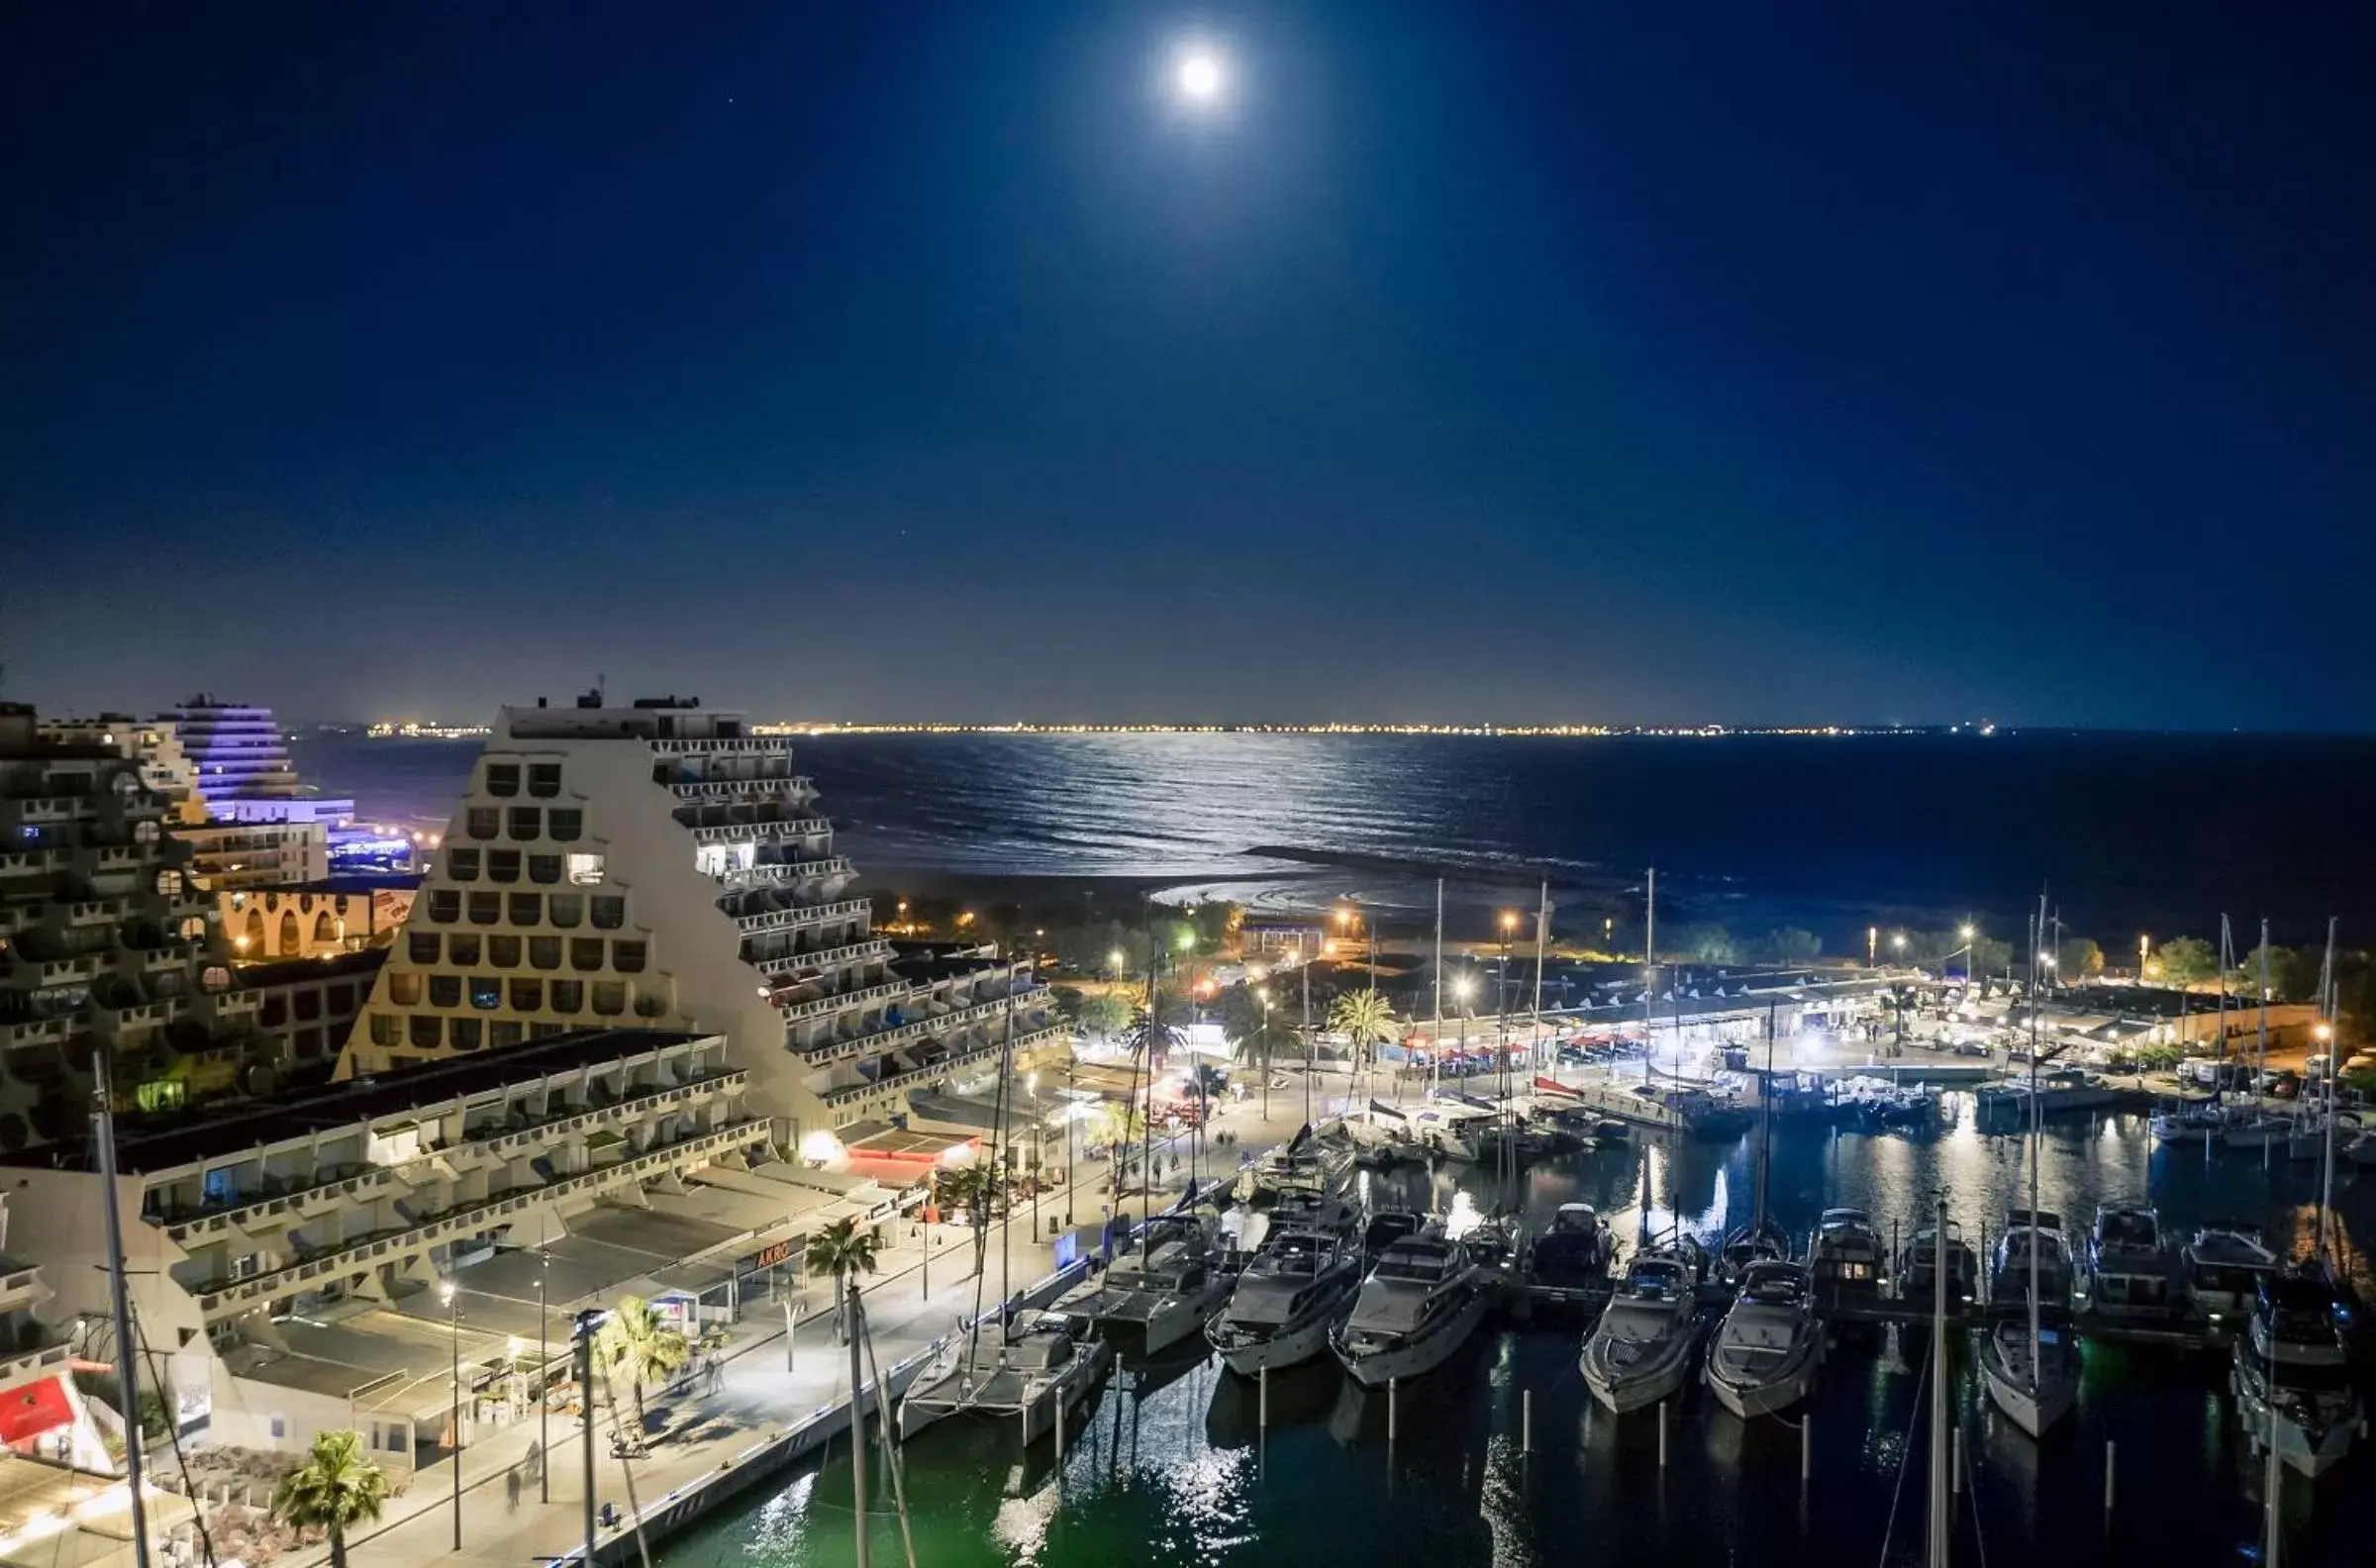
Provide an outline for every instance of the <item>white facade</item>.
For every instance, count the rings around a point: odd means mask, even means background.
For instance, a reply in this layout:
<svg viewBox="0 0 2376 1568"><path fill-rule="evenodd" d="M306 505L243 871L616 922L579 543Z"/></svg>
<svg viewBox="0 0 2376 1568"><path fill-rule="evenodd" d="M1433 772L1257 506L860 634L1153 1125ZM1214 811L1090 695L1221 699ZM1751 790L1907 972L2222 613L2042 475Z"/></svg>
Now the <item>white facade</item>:
<svg viewBox="0 0 2376 1568"><path fill-rule="evenodd" d="M909 1094L995 1060L1010 1037L1018 1053L1065 1036L1023 966L985 956L902 955L872 931L869 902L847 896L855 869L833 851L833 825L817 812L813 781L795 772L788 738L751 735L742 715L674 702L618 708L587 699L574 709L504 708L340 1068L343 1075L516 1044L564 1028L620 1021L724 1033L750 1076L753 1104L787 1124L784 1140L905 1111Z"/></svg>

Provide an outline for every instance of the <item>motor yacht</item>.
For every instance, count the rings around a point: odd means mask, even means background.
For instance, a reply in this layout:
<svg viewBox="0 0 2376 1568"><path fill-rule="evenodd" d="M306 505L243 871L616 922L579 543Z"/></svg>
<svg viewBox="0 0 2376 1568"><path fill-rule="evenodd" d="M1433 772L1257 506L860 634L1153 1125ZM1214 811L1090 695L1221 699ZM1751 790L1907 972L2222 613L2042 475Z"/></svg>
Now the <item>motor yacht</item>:
<svg viewBox="0 0 2376 1568"><path fill-rule="evenodd" d="M1725 1237L1716 1260L1718 1278L1726 1284L1735 1284L1750 1266L1761 1261L1789 1261L1791 1248L1787 1232L1777 1224L1767 1221L1735 1228Z"/></svg>
<svg viewBox="0 0 2376 1568"><path fill-rule="evenodd" d="M1005 1324L989 1320L972 1332L945 1343L910 1386L898 1409L898 1428L903 1442L945 1416L966 1415L1019 1423L1026 1446L1053 1427L1058 1407L1072 1407L1092 1392L1112 1362L1112 1349L1087 1337L1081 1321L1059 1312L1022 1312Z"/></svg>
<svg viewBox="0 0 2376 1568"><path fill-rule="evenodd" d="M2193 1310L2214 1323L2250 1312L2262 1283L2276 1268L2276 1259L2254 1227L2230 1224L2200 1226L2180 1252L2182 1290Z"/></svg>
<svg viewBox="0 0 2376 1568"><path fill-rule="evenodd" d="M2087 1245L2086 1286L2090 1310L2108 1318L2146 1320L2169 1318L2181 1311L2182 1298L2176 1287L2172 1255L2162 1233L2157 1211L2145 1205L2107 1203L2098 1208Z"/></svg>
<svg viewBox="0 0 2376 1568"><path fill-rule="evenodd" d="M1422 1375L1444 1363L1470 1336L1483 1315L1488 1296L1465 1247L1436 1233L1411 1235L1387 1245L1358 1291L1351 1315L1330 1335L1334 1352L1355 1380L1367 1388Z"/></svg>
<svg viewBox="0 0 2376 1568"><path fill-rule="evenodd" d="M1992 1266L1990 1300L1993 1307L2027 1299L2033 1283L2043 1305L2068 1309L2075 1285L2074 1261L2059 1214L2010 1209L2005 1227L1997 1242Z"/></svg>
<svg viewBox="0 0 2376 1568"><path fill-rule="evenodd" d="M1341 1233L1327 1229L1276 1229L1241 1274L1222 1312L1206 1326L1206 1335L1232 1370L1247 1376L1257 1376L1263 1368L1282 1369L1307 1362L1324 1350L1331 1328L1349 1311L1364 1275L1360 1252Z"/></svg>
<svg viewBox="0 0 2376 1568"><path fill-rule="evenodd" d="M1057 1309L1106 1328L1142 1332L1146 1352L1157 1353L1196 1333L1229 1297L1235 1279L1224 1266L1224 1255L1201 1219L1192 1216L1156 1216L1105 1272L1076 1287L1057 1303Z"/></svg>
<svg viewBox="0 0 2376 1568"><path fill-rule="evenodd" d="M1666 1251L1636 1257L1581 1350L1579 1370L1595 1398L1613 1413L1624 1414L1659 1402L1680 1389L1689 1376L1697 1328L1698 1303L1694 1270L1686 1260Z"/></svg>
<svg viewBox="0 0 2376 1568"><path fill-rule="evenodd" d="M1927 1303L1932 1299L1939 1253L1934 1226L1915 1229L1896 1259L1897 1295L1906 1302ZM1972 1247L1950 1230L1944 1251L1950 1304L1970 1299L1978 1276L1977 1257Z"/></svg>
<svg viewBox="0 0 2376 1568"><path fill-rule="evenodd" d="M2235 1347L2231 1386L2243 1430L2257 1452L2273 1441L2280 1461L2303 1475L2317 1477L2347 1455L2364 1420L2359 1397L2351 1381L2338 1295L2329 1284L2312 1274L2264 1275L2255 1297L2246 1333Z"/></svg>
<svg viewBox="0 0 2376 1568"><path fill-rule="evenodd" d="M1616 1241L1607 1221L1589 1204L1572 1203L1559 1206L1547 1229L1535 1238L1528 1256L1528 1273L1533 1284L1560 1289L1575 1289L1605 1283L1616 1255Z"/></svg>
<svg viewBox="0 0 2376 1568"><path fill-rule="evenodd" d="M1811 1393L1822 1357L1824 1329L1815 1313L1812 1275L1803 1265L1763 1260L1748 1264L1739 1274L1736 1297L1717 1328L1706 1358L1704 1380L1722 1405L1743 1420L1771 1414L1796 1405Z"/></svg>
<svg viewBox="0 0 2376 1568"><path fill-rule="evenodd" d="M1842 1208L1824 1211L1809 1241L1808 1262L1812 1288L1818 1301L1830 1305L1872 1299L1879 1296L1886 1259L1883 1238L1865 1211Z"/></svg>

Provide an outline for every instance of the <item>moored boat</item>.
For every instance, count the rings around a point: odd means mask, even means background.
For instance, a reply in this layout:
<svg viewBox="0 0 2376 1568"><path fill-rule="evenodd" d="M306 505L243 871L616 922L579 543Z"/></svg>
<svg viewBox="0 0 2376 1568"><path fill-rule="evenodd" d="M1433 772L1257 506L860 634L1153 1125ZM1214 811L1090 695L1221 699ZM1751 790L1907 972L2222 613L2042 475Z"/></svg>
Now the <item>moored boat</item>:
<svg viewBox="0 0 2376 1568"><path fill-rule="evenodd" d="M1468 1339L1482 1317L1488 1296L1464 1246L1436 1234L1418 1234L1389 1243L1359 1290L1351 1314L1329 1337L1335 1353L1354 1379L1367 1388L1422 1375L1441 1365Z"/></svg>
<svg viewBox="0 0 2376 1568"><path fill-rule="evenodd" d="M1059 1301L1056 1309L1105 1328L1142 1332L1144 1350L1156 1353L1197 1332L1228 1297L1234 1282L1203 1221L1193 1216L1157 1215L1103 1274L1083 1283Z"/></svg>
<svg viewBox="0 0 2376 1568"><path fill-rule="evenodd" d="M2086 1286L2089 1309L2107 1319L2153 1320L2176 1316L2182 1308L2172 1253L2163 1235L2157 1211L2143 1204L2110 1203L2100 1205L2086 1245Z"/></svg>
<svg viewBox="0 0 2376 1568"><path fill-rule="evenodd" d="M1079 1321L1057 1312L1023 1312L1006 1323L986 1320L975 1332L953 1338L919 1374L898 1407L898 1428L903 1442L945 1416L966 1415L1019 1423L1027 1446L1052 1427L1058 1406L1070 1407L1091 1393L1111 1362L1111 1349L1085 1337Z"/></svg>
<svg viewBox="0 0 2376 1568"><path fill-rule="evenodd" d="M1684 1259L1665 1251L1636 1257L1580 1351L1579 1369L1594 1398L1614 1413L1623 1414L1657 1403L1676 1392L1688 1378L1697 1330L1698 1304L1694 1269Z"/></svg>
<svg viewBox="0 0 2376 1568"><path fill-rule="evenodd" d="M1812 1392L1822 1357L1824 1330L1816 1316L1811 1275L1802 1265L1760 1260L1745 1267L1740 1276L1736 1298L1718 1326L1707 1353L1704 1379L1721 1404L1743 1420L1773 1414L1798 1404Z"/></svg>
<svg viewBox="0 0 2376 1568"><path fill-rule="evenodd" d="M1847 1208L1825 1210L1810 1239L1807 1254L1812 1289L1818 1303L1833 1306L1875 1299L1880 1294L1886 1261L1883 1239L1865 1211Z"/></svg>
<svg viewBox="0 0 2376 1568"><path fill-rule="evenodd" d="M2347 1455L2364 1420L2358 1394L2351 1381L2337 1296L2332 1287L2311 1273L2296 1273L2262 1278L2245 1334L2235 1346L2232 1385L2242 1428L2257 1450L2272 1442L2282 1463L2306 1476L2318 1477Z"/></svg>
<svg viewBox="0 0 2376 1568"><path fill-rule="evenodd" d="M2249 1312L2258 1295L2260 1283L2276 1270L2276 1259L2253 1226L2231 1224L2200 1225L2180 1253L2182 1288L2192 1309L2214 1323Z"/></svg>
<svg viewBox="0 0 2376 1568"><path fill-rule="evenodd" d="M1206 1327L1207 1337L1233 1371L1248 1376L1301 1364L1322 1353L1333 1325L1350 1309L1363 1273L1359 1250L1338 1233L1325 1229L1276 1230L1239 1277L1225 1307Z"/></svg>

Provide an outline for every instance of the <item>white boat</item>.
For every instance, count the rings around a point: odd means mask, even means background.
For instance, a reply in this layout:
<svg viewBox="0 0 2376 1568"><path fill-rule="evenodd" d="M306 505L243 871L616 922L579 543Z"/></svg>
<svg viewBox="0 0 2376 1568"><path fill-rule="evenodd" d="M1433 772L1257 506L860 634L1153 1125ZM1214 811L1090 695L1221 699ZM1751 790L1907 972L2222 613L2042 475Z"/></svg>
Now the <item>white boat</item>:
<svg viewBox="0 0 2376 1568"><path fill-rule="evenodd" d="M1907 1240L1895 1265L1899 1299L1919 1303L1931 1301L1939 1252L1934 1226L1916 1229ZM1978 1276L1978 1262L1973 1248L1950 1228L1945 1249L1949 1302L1958 1303L1971 1299Z"/></svg>
<svg viewBox="0 0 2376 1568"><path fill-rule="evenodd" d="M1842 1208L1824 1211L1809 1241L1807 1259L1812 1287L1819 1301L1834 1304L1879 1296L1886 1259L1883 1238L1865 1211Z"/></svg>
<svg viewBox="0 0 2376 1568"><path fill-rule="evenodd" d="M2242 1428L2257 1450L2273 1441L2280 1461L2303 1475L2317 1477L2347 1455L2363 1420L2359 1397L2349 1378L2347 1347L2339 1324L2337 1296L2326 1282L2302 1274L2264 1277L2254 1304L2246 1336L2236 1344L2232 1383Z"/></svg>
<svg viewBox="0 0 2376 1568"><path fill-rule="evenodd" d="M1548 1228L1535 1238L1529 1253L1526 1272L1532 1285L1564 1290L1594 1287L1605 1283L1616 1255L1616 1241L1607 1221L1589 1204L1569 1203L1558 1207Z"/></svg>
<svg viewBox="0 0 2376 1568"><path fill-rule="evenodd" d="M2265 1110L2247 1115L2225 1126L2217 1136L2221 1146L2228 1149L2257 1149L2269 1145L2283 1145L2295 1129L2294 1118Z"/></svg>
<svg viewBox="0 0 2376 1568"><path fill-rule="evenodd" d="M1458 1101L1431 1100L1422 1102L1402 1114L1407 1135L1425 1151L1451 1159L1475 1162L1482 1152L1481 1138L1496 1121L1493 1112Z"/></svg>
<svg viewBox="0 0 2376 1568"><path fill-rule="evenodd" d="M2026 1299L2033 1284L2043 1306L2068 1308L2075 1284L2074 1260L2059 1214L2017 1209L2009 1210L2006 1225L1996 1244L1991 1280L1991 1304L2002 1306L2017 1298Z"/></svg>
<svg viewBox="0 0 2376 1568"><path fill-rule="evenodd" d="M1188 1216L1156 1216L1104 1273L1076 1287L1057 1303L1057 1310L1104 1327L1130 1327L1143 1331L1144 1349L1151 1355L1196 1333L1229 1297L1234 1281L1202 1221Z"/></svg>
<svg viewBox="0 0 2376 1568"><path fill-rule="evenodd" d="M2075 1404L2080 1380L2081 1356L2068 1312L2042 1308L2034 1330L2026 1311L2007 1310L1992 1315L1984 1329L1980 1363L1982 1379L1992 1403L2028 1435L2038 1437L2068 1414Z"/></svg>
<svg viewBox="0 0 2376 1568"><path fill-rule="evenodd" d="M1019 1424L1026 1446L1053 1427L1057 1408L1074 1406L1094 1389L1113 1358L1110 1348L1085 1338L1078 1321L1056 1312L1022 1312L1003 1327L994 1321L984 1323L977 1332L953 1338L918 1376L899 1405L898 1425L902 1442L943 1417L963 1414Z"/></svg>
<svg viewBox="0 0 2376 1568"><path fill-rule="evenodd" d="M2200 1144L2208 1133L2215 1137L2228 1120L2225 1111L2216 1100L2197 1102L2165 1102L2152 1114L2149 1125L2155 1140L2166 1143Z"/></svg>
<svg viewBox="0 0 2376 1568"><path fill-rule="evenodd" d="M1474 1264L1463 1245L1435 1234L1417 1234L1388 1244L1359 1290L1350 1316L1331 1335L1332 1348L1352 1377L1366 1388L1423 1375L1440 1365L1466 1341L1483 1316L1487 1297Z"/></svg>
<svg viewBox="0 0 2376 1568"><path fill-rule="evenodd" d="M2262 1241L2258 1231L2246 1226L2230 1225L2200 1226L2181 1251L2182 1288L2196 1313L2214 1322L2250 1312L2261 1284L2276 1268L2276 1259Z"/></svg>
<svg viewBox="0 0 2376 1568"><path fill-rule="evenodd" d="M1579 1363L1583 1378L1596 1399L1612 1412L1620 1415L1660 1402L1680 1389L1689 1377L1697 1326L1698 1302L1693 1269L1682 1259L1663 1252L1636 1257L1582 1348Z"/></svg>
<svg viewBox="0 0 2376 1568"><path fill-rule="evenodd" d="M1807 1268L1786 1262L1760 1261L1748 1265L1740 1275L1738 1293L1711 1340L1703 1378L1722 1405L1743 1420L1777 1413L1801 1402L1812 1392L1822 1357L1824 1329L1815 1314L1812 1279Z"/></svg>
<svg viewBox="0 0 2376 1568"><path fill-rule="evenodd" d="M2114 1203L2099 1206L2087 1245L2087 1288L2091 1310L2105 1317L2139 1320L2174 1317L2182 1307L2171 1252L2163 1236L2157 1212L2147 1205Z"/></svg>
<svg viewBox="0 0 2376 1568"><path fill-rule="evenodd" d="M2327 1119L2324 1114L2305 1115L2296 1124L2287 1141L2287 1154L2291 1161L2317 1161L2324 1158L2328 1139ZM2359 1133L2361 1127L2359 1118L2348 1112L2339 1112L2333 1117L2333 1139L2338 1149Z"/></svg>
<svg viewBox="0 0 2376 1568"><path fill-rule="evenodd" d="M1206 1335L1231 1369L1246 1376L1257 1376L1264 1367L1282 1369L1307 1362L1324 1350L1332 1326L1349 1311L1363 1275L1358 1248L1331 1229L1276 1229L1240 1276L1225 1308L1206 1327Z"/></svg>

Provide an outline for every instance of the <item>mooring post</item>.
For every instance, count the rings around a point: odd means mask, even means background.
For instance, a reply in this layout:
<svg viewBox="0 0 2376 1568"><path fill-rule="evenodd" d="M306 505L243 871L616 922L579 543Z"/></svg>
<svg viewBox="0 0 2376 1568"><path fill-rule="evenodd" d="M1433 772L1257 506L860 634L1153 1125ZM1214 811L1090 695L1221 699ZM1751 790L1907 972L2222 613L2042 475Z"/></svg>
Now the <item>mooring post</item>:
<svg viewBox="0 0 2376 1568"><path fill-rule="evenodd" d="M1812 1413L1803 1417L1801 1423L1801 1476L1803 1483L1811 1478L1812 1464Z"/></svg>
<svg viewBox="0 0 2376 1568"><path fill-rule="evenodd" d="M2105 1451L2104 1488L2104 1507L2108 1515L2115 1509L2116 1460L2116 1443L2108 1438Z"/></svg>
<svg viewBox="0 0 2376 1568"><path fill-rule="evenodd" d="M1064 1428L1065 1401L1059 1389L1055 1405L1053 1433L1055 1458L1059 1461L1058 1470L1058 1482L1061 1483L1061 1462L1064 1452Z"/></svg>
<svg viewBox="0 0 2376 1568"><path fill-rule="evenodd" d="M1258 1427L1266 1429L1268 1422L1268 1365L1266 1361L1258 1370Z"/></svg>
<svg viewBox="0 0 2376 1568"><path fill-rule="evenodd" d="M1963 1492L1964 1477L1963 1437L1960 1424L1956 1424L1951 1433L1951 1490L1956 1496Z"/></svg>
<svg viewBox="0 0 2376 1568"><path fill-rule="evenodd" d="M1657 1419L1658 1466L1663 1470L1668 1465L1668 1431L1667 1405L1665 1401L1660 1401L1656 1407Z"/></svg>
<svg viewBox="0 0 2376 1568"><path fill-rule="evenodd" d="M1397 1435L1398 1379L1390 1377L1388 1385L1388 1435L1391 1443Z"/></svg>
<svg viewBox="0 0 2376 1568"><path fill-rule="evenodd" d="M1521 1448L1522 1454L1532 1453L1532 1390L1522 1390L1522 1420Z"/></svg>

